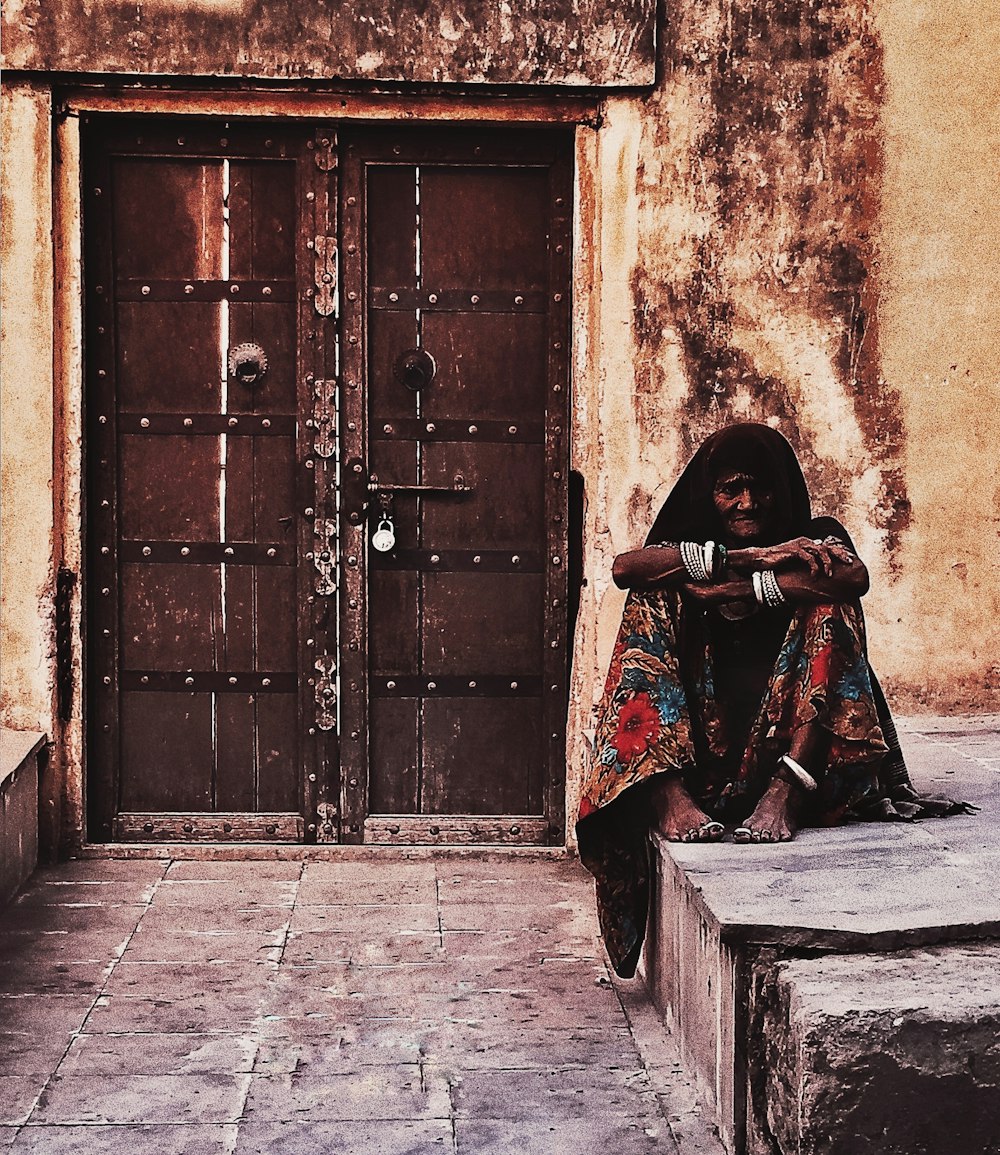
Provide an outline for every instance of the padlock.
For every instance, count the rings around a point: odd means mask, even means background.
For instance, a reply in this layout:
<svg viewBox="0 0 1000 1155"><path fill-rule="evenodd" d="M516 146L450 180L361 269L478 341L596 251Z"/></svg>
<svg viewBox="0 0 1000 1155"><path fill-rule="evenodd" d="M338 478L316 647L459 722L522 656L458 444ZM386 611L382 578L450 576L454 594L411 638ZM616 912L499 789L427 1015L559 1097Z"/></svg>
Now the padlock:
<svg viewBox="0 0 1000 1155"><path fill-rule="evenodd" d="M384 517L379 521L371 540L372 546L380 552L388 552L395 546L395 536L393 524L390 518Z"/></svg>

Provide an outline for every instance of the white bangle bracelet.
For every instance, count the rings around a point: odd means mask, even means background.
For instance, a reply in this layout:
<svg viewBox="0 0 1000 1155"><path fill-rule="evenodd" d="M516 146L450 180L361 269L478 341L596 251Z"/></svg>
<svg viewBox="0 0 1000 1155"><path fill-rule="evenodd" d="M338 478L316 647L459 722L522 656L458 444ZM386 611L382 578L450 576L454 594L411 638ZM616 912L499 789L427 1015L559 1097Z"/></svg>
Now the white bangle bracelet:
<svg viewBox="0 0 1000 1155"><path fill-rule="evenodd" d="M818 784L816 780L810 773L788 754L783 754L779 760L792 774L802 787L809 791L814 791L818 788Z"/></svg>

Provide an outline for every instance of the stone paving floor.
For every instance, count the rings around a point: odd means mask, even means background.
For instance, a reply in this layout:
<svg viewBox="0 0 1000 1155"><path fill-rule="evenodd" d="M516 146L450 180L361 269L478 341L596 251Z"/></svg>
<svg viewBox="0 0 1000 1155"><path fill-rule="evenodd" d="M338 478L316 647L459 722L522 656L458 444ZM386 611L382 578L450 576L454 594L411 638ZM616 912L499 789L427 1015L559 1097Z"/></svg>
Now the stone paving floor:
<svg viewBox="0 0 1000 1155"><path fill-rule="evenodd" d="M590 880L578 863L561 857L493 857L369 858L334 861L81 860L40 871L0 920L0 1151L48 1153L333 1153L514 1152L523 1155L717 1152L666 1034L635 984L612 984L597 939Z"/></svg>

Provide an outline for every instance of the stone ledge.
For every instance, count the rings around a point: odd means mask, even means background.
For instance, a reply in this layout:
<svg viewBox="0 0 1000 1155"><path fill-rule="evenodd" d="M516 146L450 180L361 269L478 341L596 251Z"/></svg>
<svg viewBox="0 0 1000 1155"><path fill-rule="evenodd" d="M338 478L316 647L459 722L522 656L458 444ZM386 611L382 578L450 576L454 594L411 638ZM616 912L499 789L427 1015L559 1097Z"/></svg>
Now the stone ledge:
<svg viewBox="0 0 1000 1155"><path fill-rule="evenodd" d="M1000 1149L1000 944L979 944L973 947L950 946L892 954L840 956L777 963L759 995L761 1057L753 1074L761 1110L754 1112L748 1151L767 1155L776 1150L804 1155L854 1155L868 1151L886 1155L914 1155L931 1150L986 1155Z"/></svg>
<svg viewBox="0 0 1000 1155"><path fill-rule="evenodd" d="M960 797L981 806L979 814L911 824L861 824L833 829L803 831L793 843L778 846L684 845L653 838L654 888L643 973L657 1008L678 1036L679 1045L714 1113L728 1150L746 1152L755 1112L750 1066L759 1061L760 1023L752 1018L754 998L776 961L814 953L901 951L930 945L1000 938L1000 848L994 835L1000 798L1000 734L976 720L949 719L923 733L912 723L903 725L905 750L917 789Z"/></svg>
<svg viewBox="0 0 1000 1155"><path fill-rule="evenodd" d="M46 736L40 733L12 730L0 727L0 907L14 896L36 867L38 855L38 811L39 755L45 746Z"/></svg>

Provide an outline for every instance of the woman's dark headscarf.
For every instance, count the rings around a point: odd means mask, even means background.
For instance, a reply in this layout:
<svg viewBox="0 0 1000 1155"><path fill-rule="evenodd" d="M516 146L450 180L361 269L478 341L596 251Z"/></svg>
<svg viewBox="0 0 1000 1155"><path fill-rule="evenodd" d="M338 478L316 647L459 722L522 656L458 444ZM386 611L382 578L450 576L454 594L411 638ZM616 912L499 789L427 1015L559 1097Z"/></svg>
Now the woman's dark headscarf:
<svg viewBox="0 0 1000 1155"><path fill-rule="evenodd" d="M686 467L661 508L646 540L646 545L669 541L719 539L722 531L713 498L714 483L723 472L734 470L745 471L770 487L774 494L774 515L766 544L773 544L807 532L811 521L810 499L801 469L790 443L776 430L760 424L740 423L723 428L706 439Z"/></svg>

